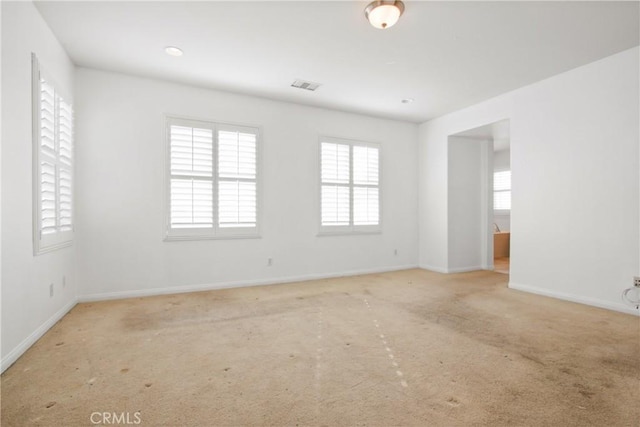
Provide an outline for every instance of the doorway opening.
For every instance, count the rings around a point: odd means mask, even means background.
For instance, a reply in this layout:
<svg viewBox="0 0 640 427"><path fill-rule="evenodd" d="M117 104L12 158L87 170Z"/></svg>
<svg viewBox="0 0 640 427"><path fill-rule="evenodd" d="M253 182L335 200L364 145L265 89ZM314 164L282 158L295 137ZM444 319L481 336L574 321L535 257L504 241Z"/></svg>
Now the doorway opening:
<svg viewBox="0 0 640 427"><path fill-rule="evenodd" d="M448 144L449 180L448 186L449 232L449 272L456 272L483 269L509 274L511 261L511 148L509 119L498 121L449 136Z"/></svg>

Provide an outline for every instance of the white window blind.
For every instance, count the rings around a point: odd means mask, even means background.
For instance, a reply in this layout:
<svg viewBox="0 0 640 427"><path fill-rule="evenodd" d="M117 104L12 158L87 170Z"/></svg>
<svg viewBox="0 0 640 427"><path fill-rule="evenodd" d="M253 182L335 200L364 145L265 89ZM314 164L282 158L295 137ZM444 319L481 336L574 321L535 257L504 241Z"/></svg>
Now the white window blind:
<svg viewBox="0 0 640 427"><path fill-rule="evenodd" d="M511 171L501 171L499 172L494 172L494 210L511 210Z"/></svg>
<svg viewBox="0 0 640 427"><path fill-rule="evenodd" d="M32 58L33 79L34 186L34 253L38 254L69 245L72 239L73 219L73 107L59 92L52 81L43 71L34 54Z"/></svg>
<svg viewBox="0 0 640 427"><path fill-rule="evenodd" d="M257 187L258 169L257 164L258 130L254 128L235 126L175 118L167 117L168 131L169 160L168 223L166 236L168 240L226 237L247 237L256 236L258 231L257 214Z"/></svg>
<svg viewBox="0 0 640 427"><path fill-rule="evenodd" d="M360 143L330 138L323 138L321 142L321 229L326 232L339 231L353 232L362 231L375 231L379 229L379 213L380 209L379 186L379 148L372 144Z"/></svg>

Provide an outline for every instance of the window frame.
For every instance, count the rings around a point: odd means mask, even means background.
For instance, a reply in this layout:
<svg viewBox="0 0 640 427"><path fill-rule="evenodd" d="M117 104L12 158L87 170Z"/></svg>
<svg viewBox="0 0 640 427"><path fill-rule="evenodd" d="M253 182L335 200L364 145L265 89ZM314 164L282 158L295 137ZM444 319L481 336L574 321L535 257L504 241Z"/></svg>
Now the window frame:
<svg viewBox="0 0 640 427"><path fill-rule="evenodd" d="M495 209L495 194L499 192L507 192L512 193L512 177L510 168L501 168L493 170L492 181L492 202L494 215L501 216L506 216L510 215L511 209ZM502 172L510 172L509 185L509 190L495 190L495 174Z"/></svg>
<svg viewBox="0 0 640 427"><path fill-rule="evenodd" d="M33 252L35 256L71 246L74 240L75 220L75 121L73 115L73 99L60 86L42 66L35 53L31 53L32 75L32 158L32 196ZM41 151L41 78L54 88L54 93L68 103L72 111L71 132L71 156L70 165L62 165L60 158L59 139L59 132L55 132L54 137L56 146L55 150L56 154L53 160L56 172L54 180L56 197L56 227L60 228L60 169L64 166L70 173L70 181L71 205L70 209L71 217L70 230L57 231L47 234L43 234L42 225L42 199L41 176L41 162L45 157ZM59 115L57 99L54 108L54 117ZM46 157L51 159L51 155Z"/></svg>
<svg viewBox="0 0 640 427"><path fill-rule="evenodd" d="M184 241L238 239L248 239L261 238L262 186L262 128L257 125L233 123L164 113L162 117L163 145L163 207L163 241L167 242L176 241ZM171 125L203 128L212 130L213 136L212 158L213 166L211 179L212 183L212 193L213 223L212 227L184 228L171 228ZM256 136L256 172L255 176L256 192L256 227L220 227L219 223L218 196L219 171L218 158L218 130L244 131L249 130L254 132Z"/></svg>
<svg viewBox="0 0 640 427"><path fill-rule="evenodd" d="M382 166L382 144L375 142L371 142L339 137L320 135L318 138L317 150L318 156L317 164L318 170L317 176L318 182L317 198L318 202L318 209L315 209L319 216L317 236L363 235L372 234L382 234L383 201L382 183L383 179ZM349 182L347 186L349 189L349 225L338 226L322 224L322 189L323 185L322 176L322 143L340 144L349 146ZM374 225L354 225L354 187L372 187L354 184L353 150L354 146L360 146L370 148L376 148L378 151L378 223Z"/></svg>

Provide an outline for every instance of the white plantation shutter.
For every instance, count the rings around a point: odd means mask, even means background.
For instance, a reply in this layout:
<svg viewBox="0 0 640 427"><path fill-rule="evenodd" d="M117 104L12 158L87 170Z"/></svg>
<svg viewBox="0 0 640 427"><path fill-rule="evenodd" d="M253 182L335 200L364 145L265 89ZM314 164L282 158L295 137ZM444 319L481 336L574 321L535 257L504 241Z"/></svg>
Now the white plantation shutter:
<svg viewBox="0 0 640 427"><path fill-rule="evenodd" d="M511 171L494 172L494 210L511 210Z"/></svg>
<svg viewBox="0 0 640 427"><path fill-rule="evenodd" d="M353 164L354 186L353 190L354 210L354 225L377 225L379 222L379 193L378 189L379 171L379 152L378 148L363 146L353 146Z"/></svg>
<svg viewBox="0 0 640 427"><path fill-rule="evenodd" d="M170 171L171 175L170 188L170 228L213 228L213 129L204 128L170 125Z"/></svg>
<svg viewBox="0 0 640 427"><path fill-rule="evenodd" d="M33 73L33 118L34 140L34 252L37 254L68 245L72 240L73 217L73 107L56 89L52 81L43 75L40 65L34 55L32 59Z"/></svg>
<svg viewBox="0 0 640 427"><path fill-rule="evenodd" d="M73 113L71 105L59 97L59 128L58 153L59 157L58 172L58 188L59 200L58 204L59 220L59 226L62 231L71 231L73 221L72 214L73 210L72 205L73 147Z"/></svg>
<svg viewBox="0 0 640 427"><path fill-rule="evenodd" d="M324 142L321 144L322 166L322 179L323 183L349 184L350 178L350 146L345 144L329 143Z"/></svg>
<svg viewBox="0 0 640 427"><path fill-rule="evenodd" d="M70 168L60 167L59 172L59 200L58 204L59 220L59 229L62 231L68 231L72 230L72 174Z"/></svg>
<svg viewBox="0 0 640 427"><path fill-rule="evenodd" d="M40 79L40 109L40 149L42 153L55 159L56 153L56 121L55 92L53 87L41 78Z"/></svg>
<svg viewBox="0 0 640 427"><path fill-rule="evenodd" d="M321 195L321 222L323 226L348 226L350 222L350 146L345 144L321 142L321 178L322 182Z"/></svg>
<svg viewBox="0 0 640 427"><path fill-rule="evenodd" d="M171 224L172 228L211 228L213 225L212 181L201 180L197 179L187 179L171 178Z"/></svg>
<svg viewBox="0 0 640 427"><path fill-rule="evenodd" d="M178 175L187 175L208 177L212 177L213 171L213 130L206 128L189 127L172 125L170 129L171 135L171 173Z"/></svg>
<svg viewBox="0 0 640 427"><path fill-rule="evenodd" d="M380 198L379 193L379 148L372 144L358 143L330 138L323 138L321 145L321 227L327 232L344 230L349 231L376 231L379 227Z"/></svg>
<svg viewBox="0 0 640 427"><path fill-rule="evenodd" d="M57 232L57 178L56 165L57 161L56 150L56 123L55 92L53 86L49 84L41 78L39 78L40 84L40 141L39 145L40 157L40 234L51 234Z"/></svg>
<svg viewBox="0 0 640 427"><path fill-rule="evenodd" d="M364 187L358 187L354 186L354 225L377 225L379 222L379 201L378 188Z"/></svg>
<svg viewBox="0 0 640 427"><path fill-rule="evenodd" d="M40 195L41 199L40 210L41 220L40 232L43 234L49 234L57 232L57 219L56 174L56 165L52 162L42 161L40 165L41 169L40 170Z"/></svg>
<svg viewBox="0 0 640 427"><path fill-rule="evenodd" d="M168 132L169 185L168 194L168 226L166 238L179 240L204 238L257 236L257 155L258 133L257 129L181 119L168 117Z"/></svg>
<svg viewBox="0 0 640 427"><path fill-rule="evenodd" d="M232 130L218 130L218 201L219 213L218 218L219 226L223 228L234 227L256 227L257 204L256 181L256 148L257 134L250 131Z"/></svg>
<svg viewBox="0 0 640 427"><path fill-rule="evenodd" d="M343 226L348 226L350 223L350 202L349 187L324 185L322 187L321 201L322 203L322 226L329 226L336 225Z"/></svg>

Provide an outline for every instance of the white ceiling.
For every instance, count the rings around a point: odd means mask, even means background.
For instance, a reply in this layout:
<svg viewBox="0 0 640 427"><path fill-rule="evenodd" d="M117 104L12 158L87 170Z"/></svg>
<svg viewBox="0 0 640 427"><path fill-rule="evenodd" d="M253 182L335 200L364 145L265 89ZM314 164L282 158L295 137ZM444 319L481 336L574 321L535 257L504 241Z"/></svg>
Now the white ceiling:
<svg viewBox="0 0 640 427"><path fill-rule="evenodd" d="M169 80L183 83L383 117L421 122L638 45L640 28L638 2L438 2L406 1L405 13L394 27L384 30L373 29L362 14L368 1L148 2L45 1L35 3L41 13L77 65ZM323 83L315 93L289 87L295 78ZM168 57L162 49L170 44L184 49L184 57ZM415 103L400 103L403 98L415 98Z"/></svg>

